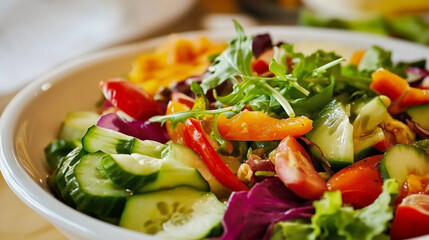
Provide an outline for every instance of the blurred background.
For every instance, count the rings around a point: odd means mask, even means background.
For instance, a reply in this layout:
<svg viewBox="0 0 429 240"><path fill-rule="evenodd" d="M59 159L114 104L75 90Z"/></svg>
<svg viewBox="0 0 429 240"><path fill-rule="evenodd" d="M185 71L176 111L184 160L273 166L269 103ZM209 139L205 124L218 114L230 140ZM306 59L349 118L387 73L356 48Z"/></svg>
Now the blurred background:
<svg viewBox="0 0 429 240"><path fill-rule="evenodd" d="M57 1L53 0L0 0L0 114L10 100L18 91L37 77L61 64L77 57L103 49L178 32L219 28L233 28L231 18L238 20L243 26L268 25L325 27L364 32L403 39L429 46L429 0L248 0L90 0ZM66 239L61 233L25 205L12 192L0 176L0 197L1 201L0 228L0 239Z"/></svg>

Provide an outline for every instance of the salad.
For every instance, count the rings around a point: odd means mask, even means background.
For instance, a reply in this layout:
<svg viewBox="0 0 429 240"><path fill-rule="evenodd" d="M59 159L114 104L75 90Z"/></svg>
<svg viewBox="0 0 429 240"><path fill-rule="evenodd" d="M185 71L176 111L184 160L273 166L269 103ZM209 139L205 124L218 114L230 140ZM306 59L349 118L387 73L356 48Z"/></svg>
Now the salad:
<svg viewBox="0 0 429 240"><path fill-rule="evenodd" d="M192 41L174 37L152 52L143 54L135 61L129 74L123 78L102 80L99 85L102 95L98 112L79 111L68 113L57 138L44 149L52 173L48 178L49 187L56 197L73 208L104 221L165 239L385 239L404 239L429 234L429 74L424 61L393 63L390 52L378 46L355 52L349 62L335 53L319 50L309 55L294 51L294 45L284 42L274 44L268 34L247 36L239 24L235 21L236 35L227 45L214 43L204 38Z"/></svg>

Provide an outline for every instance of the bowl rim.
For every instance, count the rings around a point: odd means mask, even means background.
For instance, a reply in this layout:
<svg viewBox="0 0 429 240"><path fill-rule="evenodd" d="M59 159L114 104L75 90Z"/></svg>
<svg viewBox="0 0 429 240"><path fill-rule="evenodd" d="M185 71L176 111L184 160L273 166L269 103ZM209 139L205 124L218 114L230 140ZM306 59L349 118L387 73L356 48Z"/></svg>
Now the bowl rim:
<svg viewBox="0 0 429 240"><path fill-rule="evenodd" d="M89 239L104 239L106 235L114 239L126 236L131 239L158 239L153 236L143 234L104 222L77 211L58 200L34 181L20 164L14 146L14 137L17 131L17 121L25 106L33 100L44 88L44 84L54 84L62 79L61 77L80 70L89 64L102 64L105 59L127 56L132 53L139 53L157 46L169 36L162 36L135 43L115 47L84 55L67 62L43 74L21 90L9 103L0 118L0 169L6 182L13 191L23 202L48 220L61 231L72 231ZM273 36L293 33L302 36L322 36L326 38L334 39L332 36L336 36L334 41L345 44L349 40L361 39L372 44L381 44L386 41L392 46L398 46L403 45L412 47L417 50L425 52L429 57L429 47L402 40L362 33L351 32L340 30L290 26L259 26L244 29L247 35L268 32ZM204 36L210 39L229 41L235 32L232 28L227 30L223 29L195 31L179 33L181 37L193 39L197 37ZM85 222L91 226L91 229L80 223Z"/></svg>

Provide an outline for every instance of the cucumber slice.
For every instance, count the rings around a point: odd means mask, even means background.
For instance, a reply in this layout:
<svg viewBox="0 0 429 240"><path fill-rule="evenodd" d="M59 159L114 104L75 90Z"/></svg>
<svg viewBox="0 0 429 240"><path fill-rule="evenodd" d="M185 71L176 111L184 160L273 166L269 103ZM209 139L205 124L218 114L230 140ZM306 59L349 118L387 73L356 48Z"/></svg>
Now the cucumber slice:
<svg viewBox="0 0 429 240"><path fill-rule="evenodd" d="M381 161L380 167L380 171L383 178L384 179L392 178L396 179L401 187L406 177L410 172L415 173L419 175L425 175L429 173L429 156L419 149L413 146L404 144L399 144L394 146L387 150L383 157Z"/></svg>
<svg viewBox="0 0 429 240"><path fill-rule="evenodd" d="M63 200L70 206L75 206L75 204L66 185L66 181L65 176L68 172L73 171L75 166L86 153L81 147L77 147L64 157L64 158L61 162L61 164L53 173L48 179L48 184L54 195Z"/></svg>
<svg viewBox="0 0 429 240"><path fill-rule="evenodd" d="M209 191L210 189L209 185L198 171L197 169L184 166L182 166L176 162L172 161L165 161L160 169L156 179L152 182L147 183L137 190L138 193L144 192L148 192L174 188L180 186L189 186L199 190L205 191Z"/></svg>
<svg viewBox="0 0 429 240"><path fill-rule="evenodd" d="M406 110L406 113L410 116L412 120L418 124L424 129L429 131L429 103L425 103L427 104L424 104L412 107Z"/></svg>
<svg viewBox="0 0 429 240"><path fill-rule="evenodd" d="M51 170L53 171L60 167L62 162L64 159L64 157L74 149L79 146L81 146L81 144L79 140L66 140L62 139L60 140L56 140L50 143L44 150L47 161Z"/></svg>
<svg viewBox="0 0 429 240"><path fill-rule="evenodd" d="M375 129L388 115L387 109L379 95L368 102L364 104L359 104L357 108L353 110L357 115L353 122L353 134L354 138L356 138L367 135Z"/></svg>
<svg viewBox="0 0 429 240"><path fill-rule="evenodd" d="M354 153L354 160L355 162L373 154L377 153L377 151L373 147L376 143L384 139L385 137L383 130L379 127L378 127L370 133L370 134L356 138L353 139Z"/></svg>
<svg viewBox="0 0 429 240"><path fill-rule="evenodd" d="M188 187L183 186L169 190L161 191L138 195L134 195L128 199L123 213L121 217L119 225L126 228L137 231L153 235L156 237L164 239L201 239L207 237L220 226L226 206L215 197L213 193L199 191Z"/></svg>
<svg viewBox="0 0 429 240"><path fill-rule="evenodd" d="M306 135L308 139L317 144L327 159L334 168L341 168L353 163L353 157L354 153L353 144L353 126L349 123L349 119L341 103L335 100L333 100L320 112L318 117L314 121L312 130ZM310 150L313 155L321 160L321 154L315 147L311 147Z"/></svg>
<svg viewBox="0 0 429 240"><path fill-rule="evenodd" d="M67 140L81 139L83 135L84 135L88 128L97 123L100 117L100 115L94 112L88 111L74 111L76 112L71 112L67 114L65 120L63 121L59 135L58 139L69 139Z"/></svg>
<svg viewBox="0 0 429 240"><path fill-rule="evenodd" d="M137 153L157 158L161 158L161 153L165 147L165 145L154 141L148 140L143 141L132 137L109 129L103 128L97 126L93 126L88 129L82 140L83 149L88 152L92 153L100 151L110 154L126 154Z"/></svg>
<svg viewBox="0 0 429 240"><path fill-rule="evenodd" d="M164 157L171 159L191 168L196 168L198 171L208 183L210 187L210 191L214 193L219 199L228 198L230 194L230 190L225 187L215 178L201 158L200 156L189 148L180 144L174 143L170 143L164 151Z"/></svg>
<svg viewBox="0 0 429 240"><path fill-rule="evenodd" d="M116 184L125 188L129 189L133 191L139 188L145 184L154 181L157 177L162 164L163 160L158 158L155 158L148 156L134 153L130 155L122 154L113 154L104 156L101 161L101 165L105 172L108 177Z"/></svg>
<svg viewBox="0 0 429 240"><path fill-rule="evenodd" d="M123 210L126 200L130 196L130 192L112 183L105 175L101 174L98 168L101 160L106 153L97 152L95 153L90 153L82 157L80 161L76 165L73 170L68 172L66 176L67 183L67 187L73 200L77 204L77 209L94 214L100 217L119 217Z"/></svg>

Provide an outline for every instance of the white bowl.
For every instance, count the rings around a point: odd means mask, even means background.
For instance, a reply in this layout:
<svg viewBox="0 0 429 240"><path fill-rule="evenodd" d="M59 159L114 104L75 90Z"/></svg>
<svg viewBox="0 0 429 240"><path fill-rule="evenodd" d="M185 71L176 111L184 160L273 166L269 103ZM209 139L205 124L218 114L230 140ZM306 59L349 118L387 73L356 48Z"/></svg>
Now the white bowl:
<svg viewBox="0 0 429 240"><path fill-rule="evenodd" d="M56 137L59 127L67 112L78 110L86 110L95 109L96 102L100 99L101 95L98 89L98 81L112 77L122 76L129 71L132 61L142 52L152 49L162 42L165 38L158 38L137 44L125 46L107 50L77 59L54 70L37 79L22 90L10 103L2 115L0 125L0 160L2 173L6 181L18 197L34 210L48 220L67 236L74 239L155 239L151 236L131 231L103 222L74 210L55 198L49 190L46 181L48 170L43 151L44 147ZM415 60L424 58L428 60L429 48L408 42L364 34L332 30L290 27L258 27L245 30L247 34L270 32L274 39L290 42L317 42L328 48L348 49L343 46L351 46L352 49L363 48L376 44L393 51L393 60ZM183 33L182 37L191 38L199 36L205 36L217 41L228 41L235 35L233 30L217 30L216 31ZM321 44L327 42L331 45Z"/></svg>

